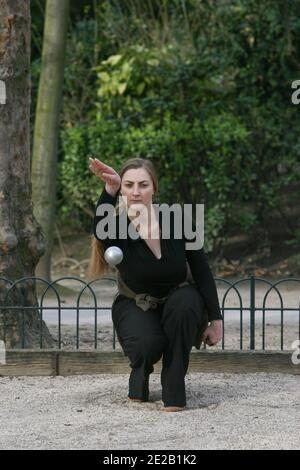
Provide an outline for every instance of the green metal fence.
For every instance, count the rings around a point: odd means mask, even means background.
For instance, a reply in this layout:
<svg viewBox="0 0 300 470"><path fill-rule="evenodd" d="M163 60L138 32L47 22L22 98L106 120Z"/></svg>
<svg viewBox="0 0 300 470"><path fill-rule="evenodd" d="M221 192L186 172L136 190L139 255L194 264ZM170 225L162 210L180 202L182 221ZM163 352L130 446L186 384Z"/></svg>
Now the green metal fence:
<svg viewBox="0 0 300 470"><path fill-rule="evenodd" d="M106 314L106 321L110 317L111 309L111 299L105 307L101 299L103 282L111 284L116 292L116 281L114 277L106 277L89 282L74 276L65 276L50 282L38 277L26 277L13 281L0 277L0 289L2 301L0 305L0 318L3 334L1 339L6 340L9 316L13 312L20 316L19 324L22 348L26 348L25 324L27 320L26 313L34 311L38 314L40 325L39 347L44 349L42 329L42 322L51 323L58 350L65 347L63 327L63 317L69 312L68 320L74 328L74 343L72 348L77 350L87 346L94 349L98 349L102 339L98 335L98 328ZM285 330L289 327L289 333L292 339L300 341L300 278L286 278L273 282L254 276L250 276L232 282L221 278L215 278L218 290L220 305L223 316L223 328L222 349L232 349L227 340L229 329L238 322L239 330L235 336L235 340L238 334L239 349L262 350L268 349L266 335L269 325L267 319L270 314L276 319L276 331L279 350L290 349L284 346ZM289 292L290 286L294 286L293 294L296 299L297 305L287 305L280 290L284 286ZM89 325L90 342L82 345L83 325ZM36 287L37 295L34 302L28 302L27 296L28 288ZM112 329L111 342L112 349L116 349L116 333L111 320L110 324ZM266 291L259 301L258 296L258 285L266 287ZM272 295L276 297L278 305L269 307L268 303ZM228 305L228 298L234 294L235 298L235 305ZM62 292L64 281L71 293ZM87 316L89 321L83 324ZM257 333L261 337L258 342ZM67 303L65 297L69 298ZM247 303L245 296L249 299Z"/></svg>

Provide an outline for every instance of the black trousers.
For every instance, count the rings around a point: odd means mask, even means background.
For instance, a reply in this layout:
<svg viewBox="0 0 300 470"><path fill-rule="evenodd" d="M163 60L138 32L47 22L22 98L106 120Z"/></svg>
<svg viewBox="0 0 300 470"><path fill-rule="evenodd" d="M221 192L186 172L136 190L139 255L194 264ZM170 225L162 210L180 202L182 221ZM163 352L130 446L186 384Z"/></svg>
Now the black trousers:
<svg viewBox="0 0 300 470"><path fill-rule="evenodd" d="M132 398L139 398L148 402L148 393L149 375L154 371L153 365L163 356L161 373L162 399L164 406L186 406L185 378L189 363L189 355L196 337L207 325L207 317L203 299L196 287L192 285L179 287L170 292L166 301L155 309L144 311L136 305L134 300L119 294L112 305L112 318L120 344L125 354L130 360L131 373L129 379L129 391L128 396Z"/></svg>

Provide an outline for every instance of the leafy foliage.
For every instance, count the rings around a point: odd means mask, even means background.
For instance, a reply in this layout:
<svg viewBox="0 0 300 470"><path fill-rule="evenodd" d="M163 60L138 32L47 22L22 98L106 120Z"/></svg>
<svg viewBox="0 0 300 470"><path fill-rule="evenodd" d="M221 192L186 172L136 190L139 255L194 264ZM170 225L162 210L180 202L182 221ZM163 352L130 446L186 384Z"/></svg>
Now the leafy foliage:
<svg viewBox="0 0 300 470"><path fill-rule="evenodd" d="M291 82L299 77L300 20L295 2L283 1L233 0L214 2L210 0L199 2L195 0L159 2L115 1L101 2L93 13L89 12L73 25L69 36L59 172L59 213L74 217L88 228L93 207L101 190L99 181L88 172L87 157L93 154L117 169L128 157L139 156L152 159L157 169L159 178L159 199L164 202L205 203L205 246L208 251L219 250L227 236L238 230L250 231L262 226L267 236L269 214L273 211L284 214L282 194L288 189L299 187L300 166L299 109L291 103ZM299 242L299 226L297 221L290 228L291 244ZM299 195L296 191L290 195L289 205L296 203Z"/></svg>

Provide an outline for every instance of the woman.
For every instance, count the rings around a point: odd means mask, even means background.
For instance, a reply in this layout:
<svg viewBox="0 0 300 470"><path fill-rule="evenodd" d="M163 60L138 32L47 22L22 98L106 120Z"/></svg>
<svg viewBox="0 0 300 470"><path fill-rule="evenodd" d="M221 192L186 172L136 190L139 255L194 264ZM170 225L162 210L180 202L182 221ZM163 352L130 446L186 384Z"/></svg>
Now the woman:
<svg viewBox="0 0 300 470"><path fill-rule="evenodd" d="M152 162L146 159L134 158L124 163L119 174L113 169L97 159L90 159L90 170L106 183L96 207L92 241L92 253L89 271L91 277L102 276L107 270L108 266L104 258L104 251L111 246L118 246L123 252L123 259L117 266L119 291L112 305L112 318L119 341L125 354L129 357L132 370L129 379L129 399L143 401L148 401L149 391L149 376L154 370L153 365L163 357L161 376L163 411L182 411L186 408L185 378L189 362L189 355L193 345L200 349L201 340L211 346L220 341L222 332L222 320L215 283L204 253L203 248L197 250L185 249L187 240L184 235L178 239L171 230L168 238L162 238L162 219L155 213L152 199L157 190L157 178ZM116 205L119 194L121 202L126 201L126 209L127 229L131 224L135 227L137 238L122 238L118 229L105 240L99 229L104 218L97 210L103 204L110 204L115 207L115 216L116 228L121 214L120 207Z"/></svg>

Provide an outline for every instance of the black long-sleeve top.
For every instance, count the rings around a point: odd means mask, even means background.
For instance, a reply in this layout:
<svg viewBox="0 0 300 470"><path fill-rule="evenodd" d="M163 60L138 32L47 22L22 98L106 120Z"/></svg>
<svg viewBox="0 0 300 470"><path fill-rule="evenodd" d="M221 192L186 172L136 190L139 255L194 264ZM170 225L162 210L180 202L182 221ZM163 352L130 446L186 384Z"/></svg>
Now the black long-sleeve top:
<svg viewBox="0 0 300 470"><path fill-rule="evenodd" d="M175 239L171 226L169 239L160 237L161 251L161 259L156 257L140 234L135 240L128 236L126 239L121 239L118 232L119 222L119 215L114 214L117 229L115 237L102 239L97 236L96 229L98 223L108 215L96 215L98 207L102 204L116 205L119 194L119 190L115 196L111 196L104 187L95 209L95 215L93 225L93 235L103 243L104 250L111 246L118 246L123 252L123 261L116 266L122 278L129 288L138 294L146 292L155 297L160 298L166 296L168 292L186 279L188 262L196 287L203 297L208 315L208 321L218 320L222 319L215 282L212 274L203 248L195 250L187 250L185 244L193 241L185 238L184 231L181 239ZM161 213L159 211L159 224L162 229ZM131 220L127 217L127 227Z"/></svg>

